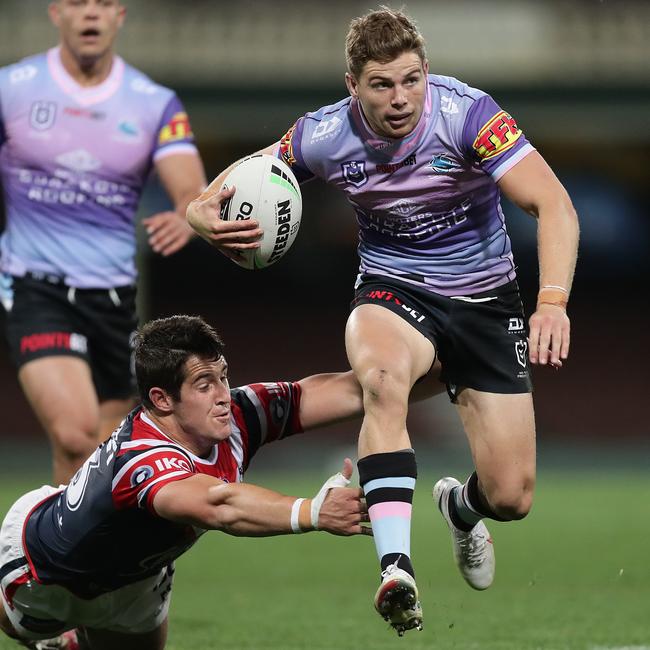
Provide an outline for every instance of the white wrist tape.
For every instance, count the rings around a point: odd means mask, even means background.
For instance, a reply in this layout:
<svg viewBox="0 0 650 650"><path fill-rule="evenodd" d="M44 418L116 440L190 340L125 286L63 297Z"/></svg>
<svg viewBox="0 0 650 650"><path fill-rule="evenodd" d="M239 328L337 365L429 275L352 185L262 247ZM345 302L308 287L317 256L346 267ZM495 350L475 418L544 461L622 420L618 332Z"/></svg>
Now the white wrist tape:
<svg viewBox="0 0 650 650"><path fill-rule="evenodd" d="M326 482L325 482L316 496L312 499L311 508L311 523L314 530L318 530L318 521L321 507L330 489L338 487L347 487L351 481L345 478L340 472L330 477Z"/></svg>
<svg viewBox="0 0 650 650"><path fill-rule="evenodd" d="M305 532L300 528L299 521L300 508L305 498L297 498L294 502L292 506L291 513L291 528L294 533L298 534Z"/></svg>

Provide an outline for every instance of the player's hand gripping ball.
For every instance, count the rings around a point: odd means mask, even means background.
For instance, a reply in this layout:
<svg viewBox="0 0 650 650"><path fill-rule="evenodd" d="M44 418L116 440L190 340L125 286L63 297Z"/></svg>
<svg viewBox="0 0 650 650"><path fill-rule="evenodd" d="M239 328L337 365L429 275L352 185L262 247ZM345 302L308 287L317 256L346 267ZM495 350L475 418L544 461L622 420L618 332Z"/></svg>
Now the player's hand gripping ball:
<svg viewBox="0 0 650 650"><path fill-rule="evenodd" d="M243 159L227 176L221 190L236 186L235 196L222 204L220 216L224 220L247 220L252 218L258 221L263 232L260 248L243 251L234 261L245 269L259 269L267 267L281 259L291 246L299 230L302 208L302 198L298 183L292 171L283 161L266 154L256 154Z"/></svg>

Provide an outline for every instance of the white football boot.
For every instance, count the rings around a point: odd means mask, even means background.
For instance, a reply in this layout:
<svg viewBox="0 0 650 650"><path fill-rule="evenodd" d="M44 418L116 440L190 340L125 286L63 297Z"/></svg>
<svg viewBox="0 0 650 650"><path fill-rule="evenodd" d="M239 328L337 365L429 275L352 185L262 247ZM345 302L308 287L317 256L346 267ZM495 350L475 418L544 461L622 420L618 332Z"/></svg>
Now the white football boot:
<svg viewBox="0 0 650 650"><path fill-rule="evenodd" d="M459 481L451 477L446 477L439 480L433 488L433 497L450 530L453 544L453 552L456 563L465 581L473 588L479 590L487 589L493 582L495 571L495 557L492 539L483 521L479 521L468 533L455 527L449 515L449 493L455 486L462 486Z"/></svg>
<svg viewBox="0 0 650 650"><path fill-rule="evenodd" d="M412 629L422 630L422 610L418 594L418 590L414 578L407 572L399 568L395 564L391 564L381 573L382 581L376 593L374 601L375 609L397 632L400 637L404 635L405 631Z"/></svg>

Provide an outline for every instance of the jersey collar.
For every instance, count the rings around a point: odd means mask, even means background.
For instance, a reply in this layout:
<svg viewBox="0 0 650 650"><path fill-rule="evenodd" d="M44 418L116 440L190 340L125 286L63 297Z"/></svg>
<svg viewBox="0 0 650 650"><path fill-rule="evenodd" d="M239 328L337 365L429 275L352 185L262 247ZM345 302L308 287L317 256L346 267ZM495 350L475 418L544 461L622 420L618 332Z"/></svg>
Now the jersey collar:
<svg viewBox="0 0 650 650"><path fill-rule="evenodd" d="M47 61L50 74L61 90L67 95L71 97L79 104L83 106L89 106L105 101L115 94L121 85L124 74L125 63L121 57L114 55L110 73L104 81L94 86L81 86L66 70L61 60L60 45L47 51Z"/></svg>

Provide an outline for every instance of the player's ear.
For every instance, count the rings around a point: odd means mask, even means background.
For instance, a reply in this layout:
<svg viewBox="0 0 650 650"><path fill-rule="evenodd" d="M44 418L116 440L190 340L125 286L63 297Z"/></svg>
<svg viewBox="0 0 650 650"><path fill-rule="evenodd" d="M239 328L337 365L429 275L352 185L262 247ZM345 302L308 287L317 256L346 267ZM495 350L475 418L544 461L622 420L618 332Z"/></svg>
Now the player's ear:
<svg viewBox="0 0 650 650"><path fill-rule="evenodd" d="M423 69L425 77L429 72L429 64L427 59L424 59L423 62Z"/></svg>
<svg viewBox="0 0 650 650"><path fill-rule="evenodd" d="M127 10L126 6L120 3L118 9L118 28L121 28L123 26L125 18L126 18Z"/></svg>
<svg viewBox="0 0 650 650"><path fill-rule="evenodd" d="M358 83L354 76L346 71L345 76L345 82L348 90L351 96L358 99Z"/></svg>
<svg viewBox="0 0 650 650"><path fill-rule="evenodd" d="M171 397L164 389L157 387L152 387L149 391L149 398L155 409L164 413L170 413L173 409L173 403Z"/></svg>
<svg viewBox="0 0 650 650"><path fill-rule="evenodd" d="M49 3L48 8L48 14L52 23L58 28L60 25L60 9L59 2L55 1Z"/></svg>

